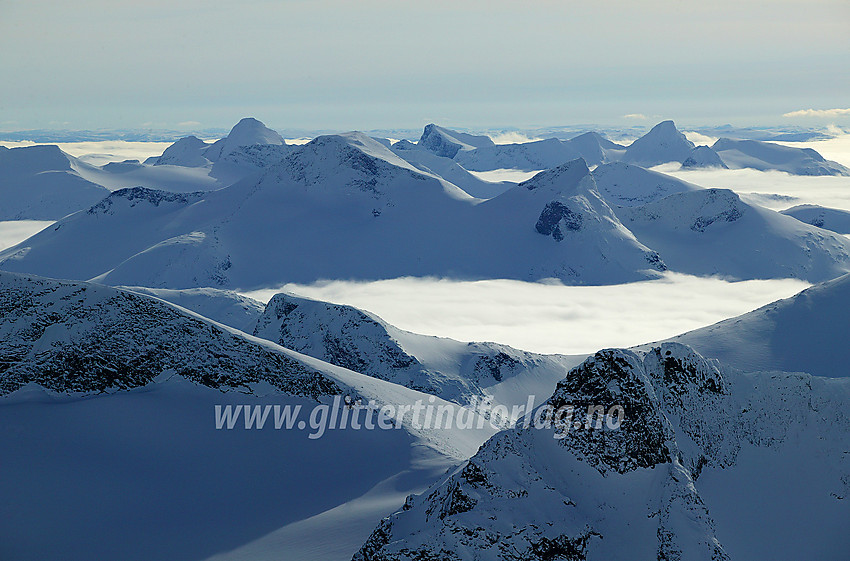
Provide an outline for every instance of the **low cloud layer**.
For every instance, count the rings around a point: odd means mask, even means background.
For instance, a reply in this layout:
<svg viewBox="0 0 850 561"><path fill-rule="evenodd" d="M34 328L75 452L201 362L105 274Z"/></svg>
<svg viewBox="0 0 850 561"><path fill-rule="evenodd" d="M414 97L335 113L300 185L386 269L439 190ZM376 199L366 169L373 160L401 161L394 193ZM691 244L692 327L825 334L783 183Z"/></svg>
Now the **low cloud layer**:
<svg viewBox="0 0 850 561"><path fill-rule="evenodd" d="M668 273L663 279L622 285L582 287L503 280L465 282L440 279L406 278L373 282L326 282L309 285L288 284L279 289L251 292L249 296L265 301L278 291L288 291L302 296L351 305L373 312L392 324L411 331L469 341L494 341L537 352L576 354L590 353L602 348L635 345L665 338L747 312L777 299L790 296L809 286L805 282L790 279L735 282Z"/></svg>
<svg viewBox="0 0 850 561"><path fill-rule="evenodd" d="M16 221L0 221L0 251L4 250L17 244L54 223L54 221L22 220Z"/></svg>

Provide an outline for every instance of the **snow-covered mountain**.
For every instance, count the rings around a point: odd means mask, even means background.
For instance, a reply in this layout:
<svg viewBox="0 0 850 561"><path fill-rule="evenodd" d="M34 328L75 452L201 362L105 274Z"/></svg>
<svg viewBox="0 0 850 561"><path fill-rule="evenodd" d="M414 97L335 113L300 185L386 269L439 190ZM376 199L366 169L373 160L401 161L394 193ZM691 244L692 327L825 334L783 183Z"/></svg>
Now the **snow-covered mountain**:
<svg viewBox="0 0 850 561"><path fill-rule="evenodd" d="M486 181L472 174L452 159L438 155L406 140L402 140L390 145L391 150L400 157L420 170L424 172L436 175L457 186L470 195L477 198L486 199L499 195L514 185L516 183Z"/></svg>
<svg viewBox="0 0 850 561"><path fill-rule="evenodd" d="M400 511L383 520L353 559L359 561L432 559L451 560L648 559L681 560L763 559L794 560L809 556L838 561L850 550L850 536L843 521L850 519L850 460L844 452L850 445L850 418L845 411L850 393L848 381L778 373L743 374L724 370L684 345L667 343L640 354L618 349L600 351L570 372L548 401L552 409L566 412L550 428L534 428L541 415L532 415L529 427L520 426L493 436L472 458L422 494L409 497ZM589 422L586 417L590 405L612 412L614 404L622 407L622 423L616 430L613 416Z"/></svg>
<svg viewBox="0 0 850 561"><path fill-rule="evenodd" d="M432 123L426 126L419 140L417 145L428 150L441 157L453 158L460 152L474 150L478 148L495 146L494 142L488 136L480 135L473 135L443 128Z"/></svg>
<svg viewBox="0 0 850 561"><path fill-rule="evenodd" d="M803 204L781 211L781 213L795 218L805 223L842 234L850 234L850 211L824 207L819 205Z"/></svg>
<svg viewBox="0 0 850 561"><path fill-rule="evenodd" d="M232 291L212 288L171 289L124 286L119 286L118 289L155 297L179 306L212 320L248 333L252 333L265 310L265 305L261 302L252 299Z"/></svg>
<svg viewBox="0 0 850 561"><path fill-rule="evenodd" d="M408 492L419 492L446 470L472 454L495 430L471 412L471 429L432 429L415 424L409 408L418 401L446 407L444 400L319 361L216 323L161 300L136 293L88 283L71 282L0 272L0 421L5 428L0 435L0 447L4 452L0 481L0 541L4 555L21 560L53 558L76 560L102 558L182 560L210 558L233 559L250 549L252 560L294 555L303 560L351 557L376 520L399 506ZM314 407L322 405L342 416L344 406L334 404L344 394L368 407L396 406L400 416L391 429L357 430L327 423L319 439ZM276 408L295 410L292 426L278 424ZM217 419L217 408L235 408L234 416ZM242 510L249 503L250 511L233 517L222 514ZM307 539L311 546L300 550L298 539Z"/></svg>
<svg viewBox="0 0 850 561"><path fill-rule="evenodd" d="M173 165L187 167L202 167L210 164L210 160L205 157L205 152L211 145L194 136L188 136L178 140L168 147L156 160L154 165Z"/></svg>
<svg viewBox="0 0 850 561"><path fill-rule="evenodd" d="M643 243L657 251L671 270L697 275L719 275L741 279L793 277L818 282L834 278L850 271L850 240L843 236L804 223L766 208L744 203L736 193L725 189L699 189L672 194L662 199L639 206L617 208L616 213L626 227Z"/></svg>
<svg viewBox="0 0 850 561"><path fill-rule="evenodd" d="M74 166L81 163L54 145L43 145L14 148L0 147L0 220L19 220L24 219L55 220L92 205L109 194L107 189L82 177Z"/></svg>
<svg viewBox="0 0 850 561"><path fill-rule="evenodd" d="M645 167L649 167L668 162L684 162L693 155L696 146L684 136L676 127L673 121L668 120L655 125L648 133L632 142L627 148L621 161Z"/></svg>
<svg viewBox="0 0 850 561"><path fill-rule="evenodd" d="M582 158L591 166L619 159L623 155L625 148L606 139L597 133L589 132L569 140L561 140L553 138L523 143L495 145L456 153L454 160L466 169L476 171L485 171L497 169L518 169L528 171L533 171L553 168L573 159Z"/></svg>
<svg viewBox="0 0 850 561"><path fill-rule="evenodd" d="M673 340L688 344L706 355L716 357L726 363L745 370L777 370L791 372L805 372L813 375L831 377L850 377L850 347L846 343L846 335L850 330L850 318L847 313L850 302L850 276L846 275L812 287L792 297L769 304L752 312L678 336Z"/></svg>
<svg viewBox="0 0 850 561"><path fill-rule="evenodd" d="M466 343L444 338L425 336L397 329L376 316L353 307L308 299L280 292L270 300L254 331L254 335L276 342L285 347L342 367L428 393L462 404L481 402L487 396L508 407L525 404L529 395L548 395L556 383L575 362L574 358L530 353L495 343Z"/></svg>
<svg viewBox="0 0 850 561"><path fill-rule="evenodd" d="M300 147L256 181L246 181L209 193L176 194L140 189L119 190L88 211L75 214L0 255L3 269L84 280L95 278L108 284L188 289L200 286L254 288L327 278L389 278L432 275L462 278L514 278L531 280L554 277L571 283L604 284L651 278L663 265L656 254L639 243L625 230L599 195L583 160L562 165L483 203L442 179L419 170L376 141L359 133L320 137Z"/></svg>
<svg viewBox="0 0 850 561"><path fill-rule="evenodd" d="M485 171L497 169L517 169L527 171L550 169L571 160L581 157L580 152L568 143L554 138L523 143L496 145L458 153L453 159L466 169L474 171Z"/></svg>
<svg viewBox="0 0 850 561"><path fill-rule="evenodd" d="M164 372L176 373L195 382L213 387L243 388L262 381L293 395L318 397L340 392L335 382L292 358L250 342L197 316L192 316L164 302L134 293L87 283L73 283L0 271L0 334L0 352L3 368L0 378L0 395L9 393L31 383L59 392L95 392L144 386Z"/></svg>
<svg viewBox="0 0 850 561"><path fill-rule="evenodd" d="M599 192L609 204L629 207L638 206L661 199L672 194L699 190L703 188L674 177L637 166L620 162L615 162L598 166L592 172Z"/></svg>
<svg viewBox="0 0 850 561"><path fill-rule="evenodd" d="M728 167L722 160L718 154L711 148L704 145L695 147L691 153L682 163L682 168L719 168L728 169Z"/></svg>
<svg viewBox="0 0 850 561"><path fill-rule="evenodd" d="M776 170L798 175L850 175L850 169L838 163L826 159L813 149L790 147L773 143L753 140L735 140L727 138L721 138L715 142L712 148L721 158L726 165L731 168L751 168L759 170Z"/></svg>

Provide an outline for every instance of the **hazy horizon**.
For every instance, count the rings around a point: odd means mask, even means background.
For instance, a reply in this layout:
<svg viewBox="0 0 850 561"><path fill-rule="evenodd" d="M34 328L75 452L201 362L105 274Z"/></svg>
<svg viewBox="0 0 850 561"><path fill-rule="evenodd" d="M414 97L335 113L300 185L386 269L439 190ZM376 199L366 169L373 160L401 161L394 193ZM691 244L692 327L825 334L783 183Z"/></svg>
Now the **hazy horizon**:
<svg viewBox="0 0 850 561"><path fill-rule="evenodd" d="M0 130L130 128L228 128L244 115L255 115L273 127L314 130L418 128L429 122L463 128L511 126L522 128L578 123L649 125L669 117L686 125L701 122L740 125L850 124L847 94L850 89L850 5L840 0L748 2L610 2L583 4L541 1L521 6L510 2L435 2L413 5L374 0L355 3L252 0L231 6L194 0L177 4L157 0L130 5L94 0L61 5L40 0L5 0L0 25L0 73L8 85L0 105Z"/></svg>

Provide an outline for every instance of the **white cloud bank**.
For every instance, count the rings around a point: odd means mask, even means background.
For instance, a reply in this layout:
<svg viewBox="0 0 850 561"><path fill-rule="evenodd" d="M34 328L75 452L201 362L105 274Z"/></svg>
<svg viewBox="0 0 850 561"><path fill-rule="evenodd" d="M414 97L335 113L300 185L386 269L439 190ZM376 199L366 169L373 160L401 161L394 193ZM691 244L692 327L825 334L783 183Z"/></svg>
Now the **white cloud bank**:
<svg viewBox="0 0 850 561"><path fill-rule="evenodd" d="M16 221L0 221L0 251L11 247L35 234L54 223L54 221L22 220Z"/></svg>
<svg viewBox="0 0 850 561"><path fill-rule="evenodd" d="M410 331L468 341L496 341L526 350L548 353L582 354L608 347L630 346L662 339L744 313L775 300L793 295L808 286L805 282L791 279L734 282L669 273L663 279L613 286L569 286L508 280L458 281L439 279L405 278L372 282L331 281L307 285L287 284L281 288L245 293L266 302L278 291L288 291L302 296L351 305L373 312L392 324Z"/></svg>
<svg viewBox="0 0 850 561"><path fill-rule="evenodd" d="M850 108L839 108L818 110L809 108L811 109L805 109L784 113L782 117L791 118L806 117L829 118L833 118L841 116L850 116Z"/></svg>

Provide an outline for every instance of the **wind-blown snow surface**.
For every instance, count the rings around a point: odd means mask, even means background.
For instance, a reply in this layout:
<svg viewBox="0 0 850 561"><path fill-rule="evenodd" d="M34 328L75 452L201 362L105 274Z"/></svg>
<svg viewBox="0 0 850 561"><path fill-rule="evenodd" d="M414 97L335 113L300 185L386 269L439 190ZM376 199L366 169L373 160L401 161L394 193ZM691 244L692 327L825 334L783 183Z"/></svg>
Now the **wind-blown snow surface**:
<svg viewBox="0 0 850 561"><path fill-rule="evenodd" d="M483 429L447 431L416 428L407 414L395 430L329 430L319 439L309 439L310 430L215 430L213 405L300 405L307 411L341 393L379 404L410 405L431 396L334 366L215 323L155 298L101 286L0 273L0 365L0 417L5 428L0 437L5 460L0 465L0 552L13 559L63 558L198 559L238 548L324 512L350 503L353 514L336 517L335 543L324 543L320 529L313 529L314 545L301 559L347 558L369 532L359 514L378 518L399 505L404 494L422 489L443 471L474 452L494 431L487 423ZM288 542L277 539L273 557L289 552Z"/></svg>
<svg viewBox="0 0 850 561"><path fill-rule="evenodd" d="M733 191L722 189L702 189L677 194L637 207L617 209L618 214L625 225L641 240L658 251L672 270L698 275L729 275L737 279L794 277L816 282L837 277L846 272L850 257L850 246L846 237L807 224L765 208L745 203Z"/></svg>
<svg viewBox="0 0 850 561"><path fill-rule="evenodd" d="M703 354L719 358L726 363L745 370L778 370L792 372L806 372L814 375L833 377L850 377L850 347L847 343L847 334L850 330L850 317L847 312L850 302L850 276L846 276L814 286L792 297L769 304L749 313L679 336L673 339L692 346Z"/></svg>
<svg viewBox="0 0 850 561"><path fill-rule="evenodd" d="M844 451L850 446L850 419L844 411L850 394L848 381L779 373L744 374L723 370L684 345L666 343L641 355L625 350L602 350L567 375L549 401L553 408L569 405L586 412L588 405L620 404L626 412L619 430L574 428L571 421L551 429L518 428L495 435L466 463L421 495L410 497L400 511L383 520L353 559L357 561L420 559L466 560L621 559L760 559L793 560L810 557L837 561L845 558L850 545L846 522L850 517L850 460ZM585 423L583 412L572 418Z"/></svg>

